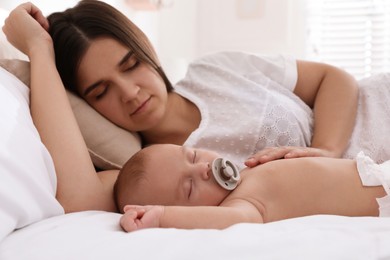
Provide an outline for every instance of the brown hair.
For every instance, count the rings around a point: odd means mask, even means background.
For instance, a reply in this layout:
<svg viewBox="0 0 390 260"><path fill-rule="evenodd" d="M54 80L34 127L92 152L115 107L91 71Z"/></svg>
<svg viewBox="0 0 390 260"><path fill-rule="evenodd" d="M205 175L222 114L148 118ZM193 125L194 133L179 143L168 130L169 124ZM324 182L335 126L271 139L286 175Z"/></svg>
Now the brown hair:
<svg viewBox="0 0 390 260"><path fill-rule="evenodd" d="M77 5L62 12L57 12L48 16L50 26L49 33L53 39L56 61L56 65L62 80L66 88L77 94L78 94L76 83L78 67L83 56L94 39L105 37L109 37L123 44L133 51L138 60L150 65L162 77L168 92L173 89L172 85L161 67L156 54L146 35L133 23L123 14L111 6L103 2L95 0L81 0Z"/></svg>
<svg viewBox="0 0 390 260"><path fill-rule="evenodd" d="M140 190L140 182L145 179L145 168L147 160L147 154L144 149L142 149L136 153L125 163L120 171L114 186L114 200L116 204L118 210L123 214L123 207L128 204L139 204L138 199L135 195L143 196L139 194Z"/></svg>

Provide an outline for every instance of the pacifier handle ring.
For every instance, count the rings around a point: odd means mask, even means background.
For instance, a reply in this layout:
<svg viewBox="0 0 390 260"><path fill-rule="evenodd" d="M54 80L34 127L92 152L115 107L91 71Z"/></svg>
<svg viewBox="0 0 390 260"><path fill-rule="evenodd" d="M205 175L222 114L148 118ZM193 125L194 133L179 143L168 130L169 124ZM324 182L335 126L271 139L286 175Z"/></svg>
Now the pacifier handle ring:
<svg viewBox="0 0 390 260"><path fill-rule="evenodd" d="M235 167L236 168L234 164L230 161L223 158L222 159L221 166L223 170L224 176L235 181L238 181L240 177L239 176L238 168L236 171ZM229 168L230 169L234 172L233 173L229 172Z"/></svg>

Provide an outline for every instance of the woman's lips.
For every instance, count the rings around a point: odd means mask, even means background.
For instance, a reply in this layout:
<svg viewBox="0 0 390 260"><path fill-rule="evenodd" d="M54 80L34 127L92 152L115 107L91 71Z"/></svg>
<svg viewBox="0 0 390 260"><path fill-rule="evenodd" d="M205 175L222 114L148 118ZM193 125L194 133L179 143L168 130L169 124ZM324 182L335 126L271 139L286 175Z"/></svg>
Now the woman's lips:
<svg viewBox="0 0 390 260"><path fill-rule="evenodd" d="M136 110L131 113L130 116L132 116L141 112L145 110L151 98L150 96L148 99L143 102L140 106L136 108Z"/></svg>

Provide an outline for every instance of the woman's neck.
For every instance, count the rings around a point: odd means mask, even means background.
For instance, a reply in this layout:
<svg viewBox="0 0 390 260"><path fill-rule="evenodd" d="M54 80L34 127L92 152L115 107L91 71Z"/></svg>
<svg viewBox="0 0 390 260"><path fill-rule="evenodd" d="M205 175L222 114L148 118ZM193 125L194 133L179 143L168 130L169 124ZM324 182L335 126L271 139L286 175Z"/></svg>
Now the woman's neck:
<svg viewBox="0 0 390 260"><path fill-rule="evenodd" d="M161 124L154 128L140 133L143 139L144 144L169 143L181 145L185 142L191 133L198 128L201 120L201 115L199 110L195 104L174 92L170 92L168 95L168 100L166 113Z"/></svg>

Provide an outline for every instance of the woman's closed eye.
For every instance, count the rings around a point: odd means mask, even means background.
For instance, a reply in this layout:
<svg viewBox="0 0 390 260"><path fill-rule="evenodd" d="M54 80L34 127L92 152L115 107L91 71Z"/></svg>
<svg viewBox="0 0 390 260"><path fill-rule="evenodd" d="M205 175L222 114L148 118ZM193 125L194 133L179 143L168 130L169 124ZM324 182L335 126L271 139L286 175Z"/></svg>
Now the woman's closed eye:
<svg viewBox="0 0 390 260"><path fill-rule="evenodd" d="M101 99L107 92L109 87L109 85L107 84L103 85L102 85L98 87L94 90L92 92L94 93L91 93L95 98L97 100Z"/></svg>
<svg viewBox="0 0 390 260"><path fill-rule="evenodd" d="M138 67L138 66L140 63L138 59L133 55L127 60L127 61L124 65L124 70L127 71L131 71Z"/></svg>

